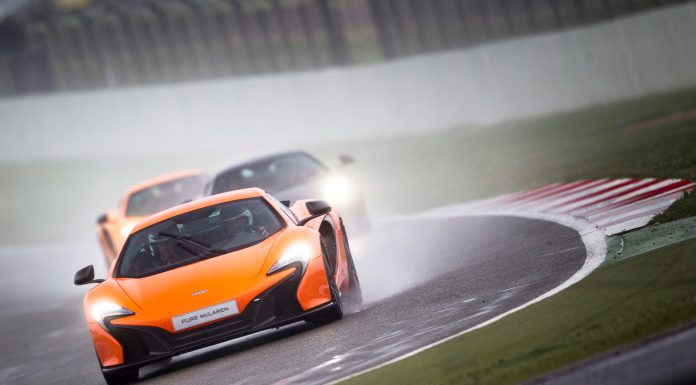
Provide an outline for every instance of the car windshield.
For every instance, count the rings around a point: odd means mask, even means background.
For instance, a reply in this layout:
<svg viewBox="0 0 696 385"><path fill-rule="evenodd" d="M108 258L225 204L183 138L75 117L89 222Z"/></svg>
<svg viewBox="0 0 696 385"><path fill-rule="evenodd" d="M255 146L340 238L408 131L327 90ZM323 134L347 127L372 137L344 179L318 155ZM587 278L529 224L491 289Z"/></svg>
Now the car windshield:
<svg viewBox="0 0 696 385"><path fill-rule="evenodd" d="M262 241L281 230L285 225L278 213L265 199L259 197L223 203L203 208L171 218L136 232L129 237L119 259L116 277L127 277L134 278L148 276L205 259L249 247Z"/></svg>
<svg viewBox="0 0 696 385"><path fill-rule="evenodd" d="M205 176L197 175L170 181L149 187L135 192L131 194L128 200L126 208L126 216L147 216L172 207L190 200L196 199L203 196L206 180Z"/></svg>
<svg viewBox="0 0 696 385"><path fill-rule="evenodd" d="M214 179L211 193L215 194L250 187L258 187L273 193L301 184L327 173L326 167L308 154L300 153L293 153L252 162L227 170L221 173Z"/></svg>

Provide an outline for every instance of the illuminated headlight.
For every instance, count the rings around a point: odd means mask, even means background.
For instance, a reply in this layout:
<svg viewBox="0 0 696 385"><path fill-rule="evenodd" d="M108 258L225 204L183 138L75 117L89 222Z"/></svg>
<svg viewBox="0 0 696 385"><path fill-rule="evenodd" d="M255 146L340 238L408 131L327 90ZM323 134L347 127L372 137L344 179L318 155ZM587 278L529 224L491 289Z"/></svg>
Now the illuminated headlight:
<svg viewBox="0 0 696 385"><path fill-rule="evenodd" d="M99 302L92 305L91 310L91 314L94 320L96 320L106 331L105 319L108 317L113 317L118 318L135 314L135 313L123 307L112 302Z"/></svg>
<svg viewBox="0 0 696 385"><path fill-rule="evenodd" d="M310 244L304 243L296 243L290 245L282 254L275 264L267 271L267 276L285 268L291 264L298 262L302 264L302 272L303 274L310 259L313 257L313 250Z"/></svg>
<svg viewBox="0 0 696 385"><path fill-rule="evenodd" d="M124 238L129 236L128 235L130 234L134 227L134 225L125 225L121 227L121 232Z"/></svg>
<svg viewBox="0 0 696 385"><path fill-rule="evenodd" d="M353 198L354 192L353 187L350 181L346 176L340 175L334 175L329 177L325 180L322 193L325 200L331 204L340 205L347 203Z"/></svg>

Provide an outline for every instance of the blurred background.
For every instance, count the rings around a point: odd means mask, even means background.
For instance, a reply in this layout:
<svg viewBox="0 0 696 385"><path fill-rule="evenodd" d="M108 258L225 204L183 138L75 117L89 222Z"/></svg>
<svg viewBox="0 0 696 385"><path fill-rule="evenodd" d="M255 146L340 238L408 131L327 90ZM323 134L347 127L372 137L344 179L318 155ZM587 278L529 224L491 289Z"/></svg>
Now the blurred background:
<svg viewBox="0 0 696 385"><path fill-rule="evenodd" d="M173 0L131 0L119 1L97 0L5 0L1 9L2 28L1 94L7 97L38 93L118 88L297 71L313 71L329 67L342 67L387 61L446 50L459 50L500 40L518 38L526 35L577 28L684 2L676 0L408 0Z"/></svg>
<svg viewBox="0 0 696 385"><path fill-rule="evenodd" d="M671 0L0 0L0 265L6 274L0 281L0 321L7 327L0 344L9 347L0 365L0 382L44 383L59 374L74 384L97 376L97 366L77 365L71 360L90 349L79 309L84 288L71 285L74 272L91 263L102 278L107 270L97 239L96 219L116 206L127 189L139 182L181 169L201 169L211 174L261 154L300 149L313 154L361 191L374 228L396 217L450 204L585 178L696 178L696 2ZM436 248L425 239L410 254L422 253L421 264L401 266L412 273L397 275L410 285L437 267ZM352 248L367 289L372 270L374 287L404 288L385 285L377 257L362 264L359 238ZM664 221L696 215L696 194L690 193L660 217ZM443 248L448 234L429 228L433 241ZM408 234L398 233L382 242L407 245ZM503 230L491 227L470 229L492 236ZM44 328L42 320L50 314L57 330ZM341 166L340 154L352 155L356 162ZM664 303L689 308L675 296ZM53 344L61 354L43 348Z"/></svg>
<svg viewBox="0 0 696 385"><path fill-rule="evenodd" d="M3 0L0 4L0 194L0 245L53 245L80 242L95 246L94 223L98 215L116 206L125 189L139 181L184 168L203 168L211 173L253 154L298 148L310 151L334 168L341 153L352 154L358 162L343 169L362 187L372 217L416 212L429 207L533 187L541 183L591 176L625 176L626 170L592 166L613 164L616 144L630 139L606 128L622 127L675 110L690 110L696 78L696 7L693 2L668 0L84 0ZM640 163L644 143L655 140L652 135L629 149L637 161L621 159L622 164L637 164L633 174L656 174Z"/></svg>

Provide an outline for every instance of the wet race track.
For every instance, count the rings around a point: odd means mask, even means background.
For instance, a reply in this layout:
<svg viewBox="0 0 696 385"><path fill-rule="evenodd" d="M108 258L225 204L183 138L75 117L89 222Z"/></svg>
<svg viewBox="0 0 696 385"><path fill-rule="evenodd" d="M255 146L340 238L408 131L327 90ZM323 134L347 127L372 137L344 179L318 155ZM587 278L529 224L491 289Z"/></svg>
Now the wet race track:
<svg viewBox="0 0 696 385"><path fill-rule="evenodd" d="M168 362L141 368L141 384L223 384L326 383L369 368L466 329L523 304L561 284L582 266L586 255L585 247L575 230L550 222L509 217L417 218L381 222L369 235L353 240L351 246L361 280L365 299L364 309L337 322L316 328L302 322L228 342L177 357ZM101 264L101 258L70 247L55 248L3 249L0 255L8 279L1 283L0 383L98 384L103 382L82 313L81 302L85 287L72 287L72 273L87 263ZM79 261L73 253L83 253Z"/></svg>

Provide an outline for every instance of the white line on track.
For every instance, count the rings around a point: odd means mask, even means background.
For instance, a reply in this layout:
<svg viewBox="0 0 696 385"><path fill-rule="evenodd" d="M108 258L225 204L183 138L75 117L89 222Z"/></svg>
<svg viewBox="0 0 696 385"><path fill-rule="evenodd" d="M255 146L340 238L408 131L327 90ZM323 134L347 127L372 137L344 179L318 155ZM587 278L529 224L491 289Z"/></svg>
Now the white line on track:
<svg viewBox="0 0 696 385"><path fill-rule="evenodd" d="M640 207L635 209L594 221L600 229L601 228L629 220L638 216L653 216L657 213L665 211L670 205L678 199L675 198L652 205Z"/></svg>
<svg viewBox="0 0 696 385"><path fill-rule="evenodd" d="M415 355L434 346L486 326L522 309L558 293L586 277L604 261L607 252L605 236L636 228L647 224L653 216L667 208L684 194L677 193L693 189L695 184L677 179L657 180L652 178L642 179L623 179L602 179L594 181L585 180L568 183L556 183L544 186L528 191L519 192L477 201L436 208L419 215L409 216L400 216L398 220L415 220L425 218L459 217L466 216L511 216L551 221L575 229L580 235L586 250L586 258L581 268L569 278L556 287L524 304L458 333L422 347L370 368L331 382L332 384L349 379ZM555 252L550 254L571 251L568 249Z"/></svg>
<svg viewBox="0 0 696 385"><path fill-rule="evenodd" d="M555 194L547 197L542 201L534 201L520 208L536 207L539 211L546 207L552 207L563 202L569 202L582 196L587 196L593 193L610 187L613 185L621 183L623 180L617 180L601 179L586 185L582 185L566 191L561 194Z"/></svg>
<svg viewBox="0 0 696 385"><path fill-rule="evenodd" d="M557 207L549 210L553 212L572 212L576 213L586 211L612 203L621 198L636 192L627 192L641 185L653 182L652 180L640 180L611 190L590 198L584 199L574 203ZM652 188L652 184L639 189L641 190Z"/></svg>
<svg viewBox="0 0 696 385"><path fill-rule="evenodd" d="M415 217L426 218L459 217L464 216L510 216L552 221L575 229L580 235L586 250L586 258L581 268L569 278L551 290L537 297L526 303L460 332L402 355L362 371L354 373L329 383L334 384L380 368L415 355L432 347L491 324L507 316L556 294L583 279L599 266L605 259L607 250L603 232L587 221L569 216L565 216L543 213L526 212L510 210L471 211L470 205L462 204L438 208Z"/></svg>
<svg viewBox="0 0 696 385"><path fill-rule="evenodd" d="M589 189L583 190L558 198L547 199L545 202L541 202L536 204L534 209L545 210L554 207L563 207L571 202L582 198L587 199L597 192L612 188L615 186L628 181L628 179L619 179L615 180L608 180L594 186Z"/></svg>
<svg viewBox="0 0 696 385"><path fill-rule="evenodd" d="M634 191L616 196L610 199L605 199L592 203L592 204L577 210L572 209L567 211L571 211L575 214L581 214L587 212L591 213L596 211L601 208L628 201L631 198L660 189L674 183L673 179L646 186ZM633 186L630 188L634 188L637 186Z"/></svg>

